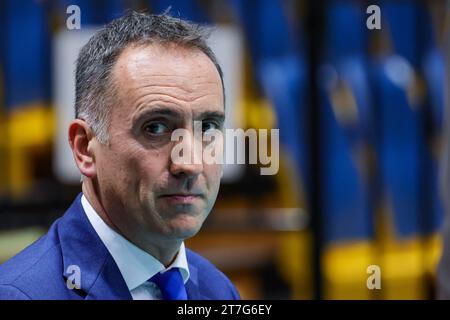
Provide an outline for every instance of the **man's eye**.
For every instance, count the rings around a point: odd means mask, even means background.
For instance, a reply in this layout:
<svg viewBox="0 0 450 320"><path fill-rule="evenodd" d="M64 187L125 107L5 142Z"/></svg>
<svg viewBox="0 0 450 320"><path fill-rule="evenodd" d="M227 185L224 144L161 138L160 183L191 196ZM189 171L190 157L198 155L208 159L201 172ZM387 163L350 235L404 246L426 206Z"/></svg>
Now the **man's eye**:
<svg viewBox="0 0 450 320"><path fill-rule="evenodd" d="M143 128L144 132L148 134L155 135L163 134L167 132L168 132L168 127L163 123L148 123L150 124L146 124Z"/></svg>
<svg viewBox="0 0 450 320"><path fill-rule="evenodd" d="M220 129L220 127L218 123L211 121L203 121L202 124L202 131L204 132L208 132L210 130L216 129Z"/></svg>

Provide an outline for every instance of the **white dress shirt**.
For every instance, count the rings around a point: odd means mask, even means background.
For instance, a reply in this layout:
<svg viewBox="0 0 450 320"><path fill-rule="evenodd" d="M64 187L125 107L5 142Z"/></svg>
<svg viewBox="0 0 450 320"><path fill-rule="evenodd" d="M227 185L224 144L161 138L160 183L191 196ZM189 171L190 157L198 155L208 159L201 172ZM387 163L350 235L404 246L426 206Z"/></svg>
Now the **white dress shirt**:
<svg viewBox="0 0 450 320"><path fill-rule="evenodd" d="M80 202L91 224L113 258L117 265L134 300L161 300L161 293L158 287L154 284L148 281L152 276L161 271L166 269L163 264L154 257L130 242L107 225L90 204L83 194ZM185 283L189 280L189 271L184 243L182 243L174 261L167 269L178 267Z"/></svg>

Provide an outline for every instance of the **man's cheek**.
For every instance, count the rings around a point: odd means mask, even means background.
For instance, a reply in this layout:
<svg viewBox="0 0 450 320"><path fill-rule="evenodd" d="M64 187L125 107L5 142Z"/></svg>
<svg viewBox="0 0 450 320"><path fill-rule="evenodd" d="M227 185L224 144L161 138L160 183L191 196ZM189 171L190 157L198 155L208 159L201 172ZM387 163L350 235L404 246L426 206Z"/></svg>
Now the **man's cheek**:
<svg viewBox="0 0 450 320"><path fill-rule="evenodd" d="M214 182L216 185L220 185L220 182L223 176L223 166L221 165L216 165L215 169Z"/></svg>
<svg viewBox="0 0 450 320"><path fill-rule="evenodd" d="M216 180L221 178L223 174L223 166L220 164L204 164L204 169L205 175L206 175L210 178L208 179L212 179Z"/></svg>

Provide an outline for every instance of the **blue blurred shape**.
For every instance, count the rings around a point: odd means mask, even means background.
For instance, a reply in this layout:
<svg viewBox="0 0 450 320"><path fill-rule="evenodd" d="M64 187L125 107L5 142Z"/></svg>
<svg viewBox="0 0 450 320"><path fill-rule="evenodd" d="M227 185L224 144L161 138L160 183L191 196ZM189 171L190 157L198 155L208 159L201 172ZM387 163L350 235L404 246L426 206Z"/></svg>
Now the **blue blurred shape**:
<svg viewBox="0 0 450 320"><path fill-rule="evenodd" d="M67 7L72 5L76 5L80 8L81 18L81 27L93 26L97 26L105 24L121 16L126 8L127 0L58 0L59 11L65 15Z"/></svg>
<svg viewBox="0 0 450 320"><path fill-rule="evenodd" d="M439 97L439 86L431 91L431 99L434 106L430 107L429 102L426 98L428 94L420 73L425 52L433 47L433 38L431 34L431 22L424 7L419 3L395 3L387 2L381 11L386 12L386 20L393 50L374 63L373 76L379 127L378 136L378 151L383 188L392 211L395 230L400 237L428 234L437 230L441 224L442 214L442 207L438 197L437 165L432 156L430 141L430 134L427 130L426 121L431 111L434 115L434 123L439 122L436 117L441 117L442 102ZM442 76L436 69L437 60L427 62L429 83L439 81ZM432 51L429 60L433 55Z"/></svg>
<svg viewBox="0 0 450 320"><path fill-rule="evenodd" d="M328 4L325 13L325 38L322 67L320 69L320 85L321 99L320 112L321 120L320 124L321 134L319 142L321 153L321 200L323 213L322 222L325 243L353 240L367 240L373 236L373 220L372 181L369 164L370 150L374 142L374 129L371 121L372 117L370 89L367 72L367 38L363 8L355 2L347 1L335 1Z"/></svg>
<svg viewBox="0 0 450 320"><path fill-rule="evenodd" d="M21 0L17 1L9 0L4 0L1 5L0 18L3 24L0 31L1 45L0 64L3 69L4 99L7 110L20 107L34 103L47 103L50 99L50 47L50 29L48 17L48 9L43 2Z"/></svg>
<svg viewBox="0 0 450 320"><path fill-rule="evenodd" d="M169 14L175 17L178 17L182 19L185 19L199 23L210 23L210 22L202 7L197 0L148 0L148 3L151 8L153 12L158 14L164 12L170 8Z"/></svg>
<svg viewBox="0 0 450 320"><path fill-rule="evenodd" d="M277 126L280 130L280 139L283 149L287 153L295 167L292 168L293 176L301 175L306 188L308 188L309 172L307 166L308 153L307 144L307 135L308 129L306 111L307 113L306 90L306 68L303 55L300 30L288 22L283 1L276 0L247 1L243 0L230 0L229 2L238 20L243 27L250 51L256 80L265 95L273 105L277 116Z"/></svg>

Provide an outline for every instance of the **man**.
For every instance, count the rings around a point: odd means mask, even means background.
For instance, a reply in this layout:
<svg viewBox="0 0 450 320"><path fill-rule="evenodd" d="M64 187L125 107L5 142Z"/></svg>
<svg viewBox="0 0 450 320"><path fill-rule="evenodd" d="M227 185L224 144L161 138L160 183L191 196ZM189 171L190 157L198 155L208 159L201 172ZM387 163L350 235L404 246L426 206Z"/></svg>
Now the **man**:
<svg viewBox="0 0 450 320"><path fill-rule="evenodd" d="M154 15L132 12L109 24L90 39L80 52L76 72L76 118L69 127L69 141L77 165L83 177L82 192L64 215L53 224L47 234L0 267L0 298L11 299L239 299L239 294L229 280L207 260L184 247L183 240L196 234L212 208L218 192L222 171L221 164L215 163L173 161L172 150L179 143L170 137L176 129L183 129L190 134L185 139L193 137L194 121L201 121L203 133L213 130L222 130L224 117L224 95L222 73L214 55L206 44L204 31L196 25L165 15ZM194 152L193 143L188 143L185 152Z"/></svg>

